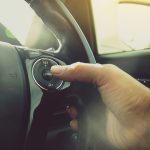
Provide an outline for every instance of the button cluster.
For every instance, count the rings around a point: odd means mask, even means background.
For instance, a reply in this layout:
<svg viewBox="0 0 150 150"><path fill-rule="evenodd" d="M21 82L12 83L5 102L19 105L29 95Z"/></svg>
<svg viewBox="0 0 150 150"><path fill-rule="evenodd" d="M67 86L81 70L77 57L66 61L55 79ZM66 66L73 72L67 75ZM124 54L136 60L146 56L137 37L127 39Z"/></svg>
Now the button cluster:
<svg viewBox="0 0 150 150"><path fill-rule="evenodd" d="M50 72L51 67L54 65L59 65L56 61L50 58L40 58L34 62L32 69L32 75L34 80L39 87L45 90L60 89L63 84L63 81L57 78L53 77L51 73Z"/></svg>

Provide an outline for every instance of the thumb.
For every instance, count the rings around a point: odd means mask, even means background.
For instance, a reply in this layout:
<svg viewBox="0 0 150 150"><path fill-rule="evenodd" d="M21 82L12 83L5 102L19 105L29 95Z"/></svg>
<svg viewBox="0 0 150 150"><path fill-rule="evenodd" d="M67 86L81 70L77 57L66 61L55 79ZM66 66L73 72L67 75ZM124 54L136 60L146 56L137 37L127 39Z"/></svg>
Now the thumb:
<svg viewBox="0 0 150 150"><path fill-rule="evenodd" d="M103 67L103 65L99 64L93 64L79 63L80 62L72 64L71 65L61 66L52 66L51 71L52 75L66 81L79 81L93 83L97 85L101 84L100 83L100 81L102 77L102 71L101 71Z"/></svg>

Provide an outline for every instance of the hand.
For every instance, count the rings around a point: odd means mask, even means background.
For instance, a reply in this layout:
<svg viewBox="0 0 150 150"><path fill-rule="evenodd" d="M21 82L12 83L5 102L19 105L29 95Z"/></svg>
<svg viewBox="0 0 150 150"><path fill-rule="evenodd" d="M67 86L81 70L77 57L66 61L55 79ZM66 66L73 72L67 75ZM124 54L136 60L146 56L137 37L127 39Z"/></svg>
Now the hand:
<svg viewBox="0 0 150 150"><path fill-rule="evenodd" d="M107 121L106 125L107 127L106 133L109 141L116 146L121 149L133 149L137 150L142 149L146 150L149 146L148 136L150 131L150 90L126 73L117 67L113 65L88 64L81 63L76 63L71 65L65 66L55 66L50 69L53 75L61 79L68 81L79 81L93 83L97 85L98 89L101 94L103 101L107 109L106 113Z"/></svg>

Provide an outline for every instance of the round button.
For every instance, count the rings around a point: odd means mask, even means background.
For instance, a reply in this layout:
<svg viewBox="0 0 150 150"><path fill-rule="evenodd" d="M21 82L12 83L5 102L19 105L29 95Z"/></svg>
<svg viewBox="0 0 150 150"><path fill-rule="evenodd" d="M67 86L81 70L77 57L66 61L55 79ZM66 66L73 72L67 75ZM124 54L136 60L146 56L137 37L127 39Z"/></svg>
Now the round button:
<svg viewBox="0 0 150 150"><path fill-rule="evenodd" d="M61 89L61 86L62 88L64 82L61 80L52 76L52 74L50 72L51 67L54 65L58 65L58 63L52 59L50 58L39 58L41 59L37 59L34 63L32 69L32 75L35 82L39 87L45 90Z"/></svg>
<svg viewBox="0 0 150 150"><path fill-rule="evenodd" d="M42 73L42 77L46 80L49 81L53 79L53 77L50 71L50 69L44 69Z"/></svg>

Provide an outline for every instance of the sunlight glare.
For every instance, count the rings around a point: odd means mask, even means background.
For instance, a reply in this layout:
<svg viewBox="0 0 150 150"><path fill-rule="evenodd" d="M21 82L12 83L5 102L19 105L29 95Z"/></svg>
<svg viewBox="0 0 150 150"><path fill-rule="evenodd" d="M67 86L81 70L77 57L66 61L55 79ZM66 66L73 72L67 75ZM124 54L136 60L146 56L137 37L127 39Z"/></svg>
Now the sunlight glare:
<svg viewBox="0 0 150 150"><path fill-rule="evenodd" d="M27 35L31 26L33 18L35 14L33 10L28 5L24 0L0 0L0 22L9 29L22 44L24 44L26 40Z"/></svg>
<svg viewBox="0 0 150 150"><path fill-rule="evenodd" d="M136 50L150 48L150 6L141 5L139 4L120 4L119 5L118 0L91 0L93 11L94 21L95 25L98 48L101 53L107 53L106 50L107 49L109 53L116 49L116 51L125 50L125 51L132 50Z"/></svg>

